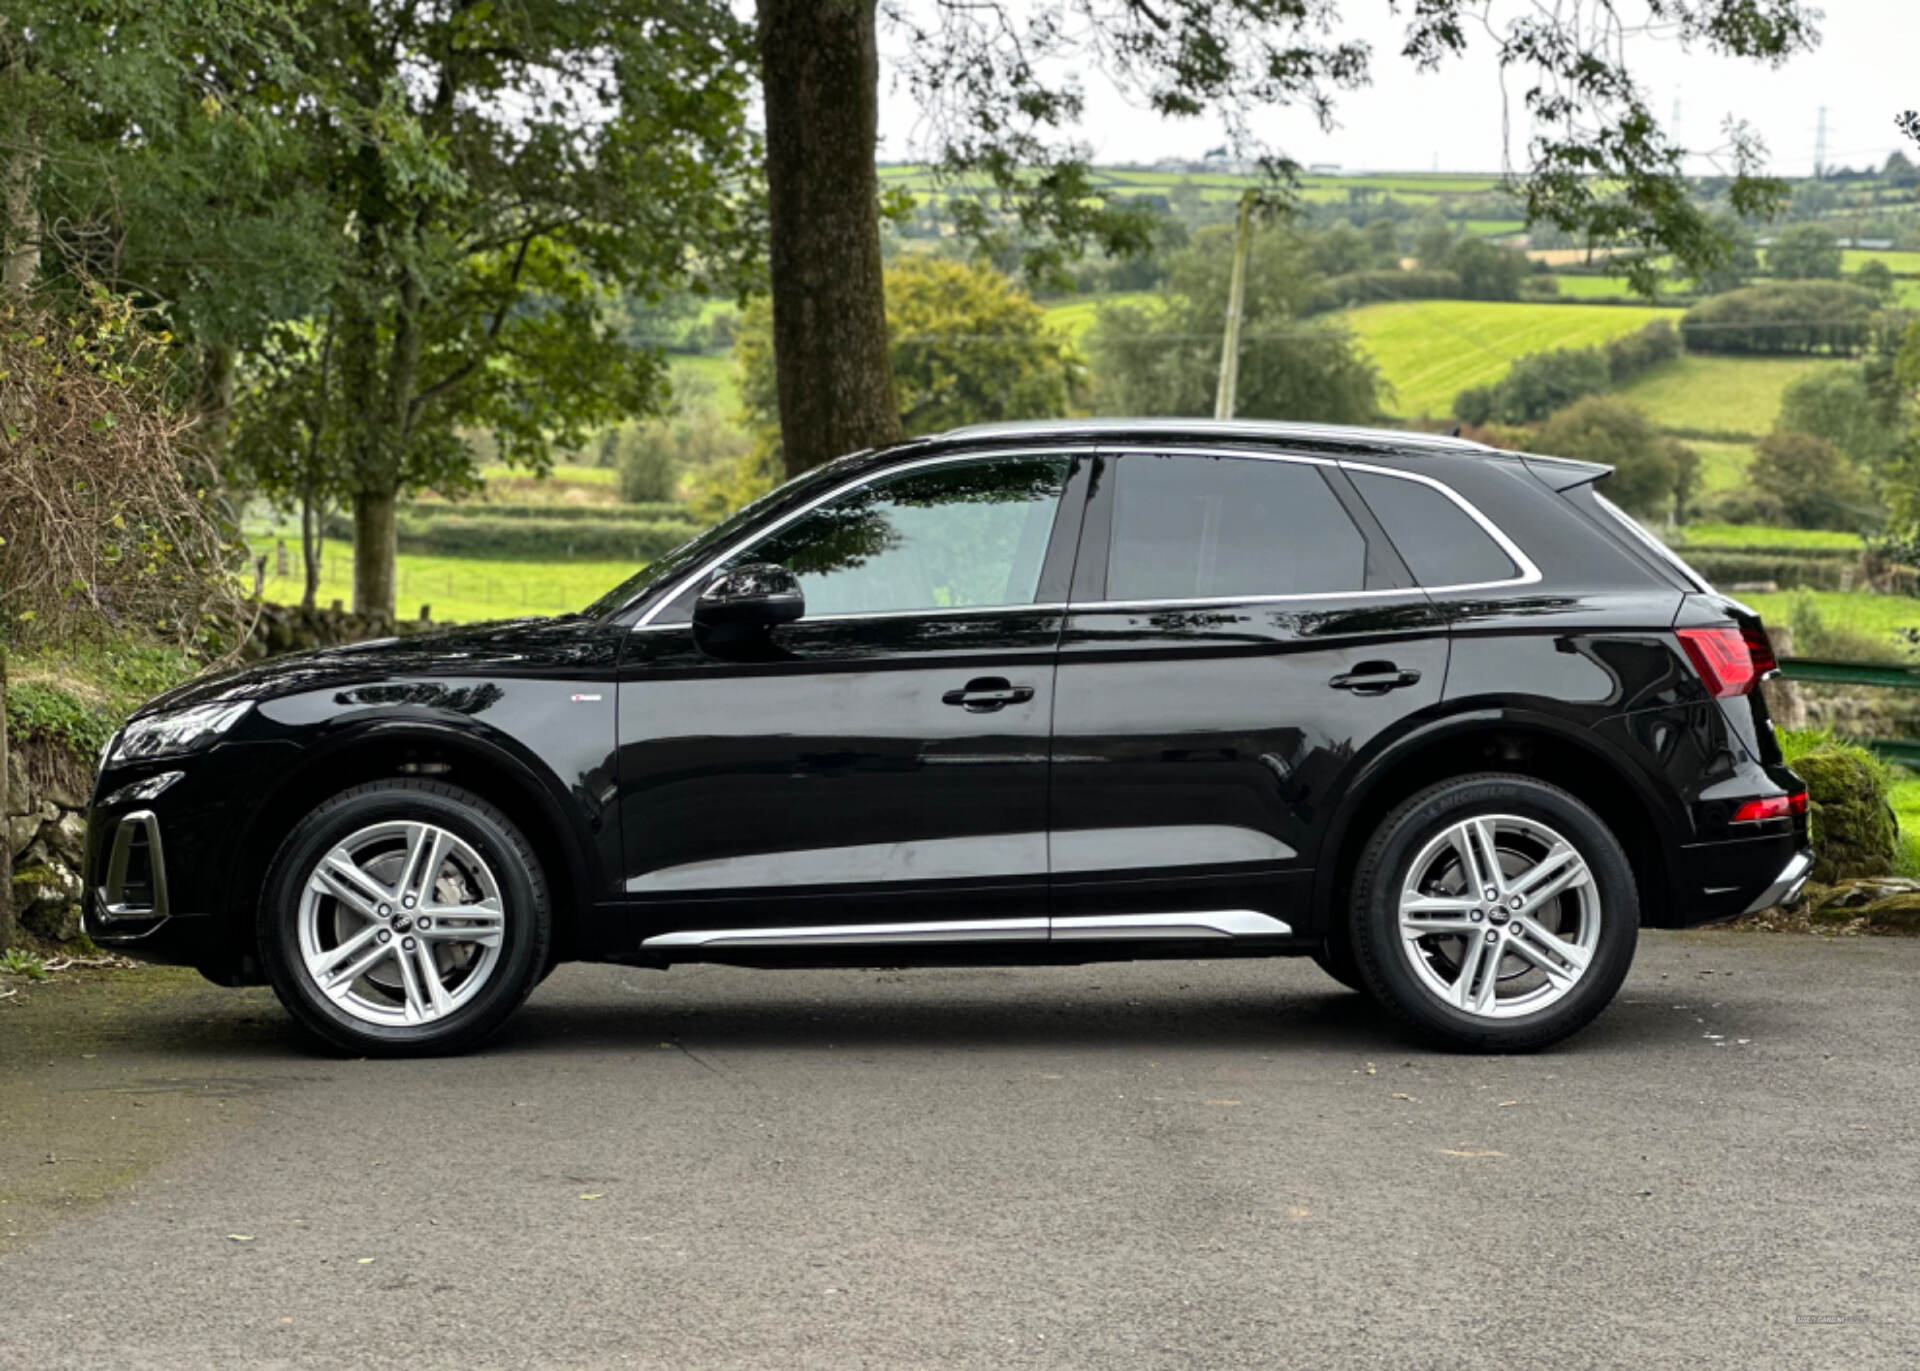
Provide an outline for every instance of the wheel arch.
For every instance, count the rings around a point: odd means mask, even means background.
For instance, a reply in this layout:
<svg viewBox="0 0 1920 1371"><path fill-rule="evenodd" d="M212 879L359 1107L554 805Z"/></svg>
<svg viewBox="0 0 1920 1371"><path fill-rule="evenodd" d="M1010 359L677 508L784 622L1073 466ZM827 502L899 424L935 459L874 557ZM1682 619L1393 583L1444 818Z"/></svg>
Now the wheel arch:
<svg viewBox="0 0 1920 1371"><path fill-rule="evenodd" d="M1498 709L1451 717L1409 734L1371 759L1350 785L1328 830L1315 882L1314 907L1319 926L1331 933L1347 918L1354 871L1366 842L1387 812L1416 789L1451 776L1477 771L1519 772L1558 786L1590 805L1620 840L1636 878L1644 926L1660 926L1667 920L1672 898L1673 856L1653 815L1671 817L1673 803L1586 731L1550 716Z"/></svg>
<svg viewBox="0 0 1920 1371"><path fill-rule="evenodd" d="M553 959L564 960L580 946L596 886L594 848L555 791L556 780L501 741L475 730L425 720L367 720L304 749L299 762L266 796L245 831L229 887L227 915L236 935L247 940L247 958L257 970L259 950L252 945L254 919L273 857L300 818L331 795L369 781L412 776L432 777L468 789L504 812L524 834L538 856L548 883L553 915Z"/></svg>

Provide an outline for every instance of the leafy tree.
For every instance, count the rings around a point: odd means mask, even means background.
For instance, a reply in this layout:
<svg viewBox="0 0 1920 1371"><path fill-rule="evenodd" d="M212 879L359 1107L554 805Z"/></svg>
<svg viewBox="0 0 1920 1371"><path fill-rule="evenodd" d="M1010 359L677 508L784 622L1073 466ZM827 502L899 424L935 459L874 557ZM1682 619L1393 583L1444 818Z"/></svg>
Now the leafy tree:
<svg viewBox="0 0 1920 1371"><path fill-rule="evenodd" d="M1538 431L1533 448L1542 453L1605 463L1615 468L1603 487L1609 497L1629 512L1648 518L1676 517L1683 512L1696 484L1698 456L1690 447L1658 432L1639 410L1621 400L1589 395L1555 414Z"/></svg>
<svg viewBox="0 0 1920 1371"><path fill-rule="evenodd" d="M1895 294L1896 284L1894 274L1884 261L1876 258L1868 260L1854 273L1854 283L1859 287L1872 293L1884 304L1891 302Z"/></svg>
<svg viewBox="0 0 1920 1371"><path fill-rule="evenodd" d="M901 39L905 82L929 109L933 160L944 175L984 179L989 192L951 201L958 229L985 245L1019 243L1029 272L1040 277L1091 245L1118 255L1145 247L1150 221L1094 182L1085 146L1068 134L1085 109L1080 73L1096 65L1162 117L1220 117L1238 151L1264 154L1251 127L1275 106L1302 105L1330 125L1335 95L1370 79L1368 46L1339 34L1337 5L1296 0L1070 0L1020 13L1006 0L885 8ZM760 66L765 101L776 356L787 469L795 472L899 433L889 375L873 150L878 123L877 0L757 0ZM1728 246L1687 193L1679 147L1663 131L1624 61L1628 35L1655 31L1716 53L1776 64L1818 40L1805 0L1660 0L1578 7L1485 6L1473 0L1425 0L1410 7L1400 53L1418 69L1433 69L1466 51L1470 35L1488 35L1536 133L1512 190L1528 221L1549 223L1601 246L1646 248L1627 268L1636 288L1652 293L1666 253L1692 275L1721 260ZM1784 188L1758 174L1760 145L1743 127L1731 129L1727 202L1738 215L1766 214L1780 202ZM1293 170L1283 157L1262 156L1277 185Z"/></svg>
<svg viewBox="0 0 1920 1371"><path fill-rule="evenodd" d="M1897 433L1882 420L1881 408L1870 391L1863 368L1856 366L1827 367L1799 378L1785 389L1775 427L1778 432L1795 432L1820 438L1856 463L1875 468L1891 456L1897 443Z"/></svg>
<svg viewBox="0 0 1920 1371"><path fill-rule="evenodd" d="M1465 238L1456 244L1447 255L1445 267L1459 275L1464 298L1481 300L1514 300L1519 298L1521 280L1527 269L1527 259L1523 253L1475 238Z"/></svg>
<svg viewBox="0 0 1920 1371"><path fill-rule="evenodd" d="M1879 527L1882 515L1870 478L1858 463L1824 439L1803 432L1777 431L1759 440L1750 470L1750 479L1760 492L1777 501L1785 518L1795 527L1863 532Z"/></svg>
<svg viewBox="0 0 1920 1371"><path fill-rule="evenodd" d="M1842 252L1830 231L1817 224L1800 224L1783 229L1766 250L1766 266L1774 277L1785 280L1839 279L1842 266Z"/></svg>
<svg viewBox="0 0 1920 1371"><path fill-rule="evenodd" d="M611 290L656 294L684 280L735 289L754 260L760 222L748 185L758 149L744 126L749 31L722 7L663 6L654 0L525 0L512 6L415 0L307 0L296 16L310 51L306 80L288 96L296 130L310 151L306 170L346 248L331 300L339 425L329 428L324 460L349 493L354 517L354 607L392 613L396 504L402 492L427 486L455 492L476 480L463 429L489 431L506 461L543 470L552 446L580 446L591 429L660 407L666 396L665 368L656 352L624 341L602 311Z"/></svg>
<svg viewBox="0 0 1920 1371"><path fill-rule="evenodd" d="M1691 352L1744 354L1855 353L1872 343L1878 300L1870 293L1852 285L1828 281L1764 282L1715 296L1695 304L1683 315L1680 327L1686 349Z"/></svg>
<svg viewBox="0 0 1920 1371"><path fill-rule="evenodd" d="M1712 217L1713 230L1728 244L1726 253L1719 261L1695 273L1693 278L1696 291L1704 294L1717 294L1745 286L1759 269L1759 257L1753 235L1737 216L1723 212Z"/></svg>
<svg viewBox="0 0 1920 1371"><path fill-rule="evenodd" d="M885 274L895 425L902 435L927 434L971 423L1064 416L1084 387L1084 363L1072 342L1046 325L1045 312L1001 273L990 266L917 256L904 257ZM722 514L775 485L780 469L781 417L775 309L761 298L749 305L738 333L735 350L742 409L757 438L755 451L728 468L716 468L694 484L695 507L702 513Z"/></svg>
<svg viewBox="0 0 1920 1371"><path fill-rule="evenodd" d="M1303 325L1298 317L1311 291L1310 253L1302 237L1282 225L1270 224L1255 231L1247 266L1237 409L1243 417L1358 423L1377 418L1384 381L1345 329L1333 324ZM1096 407L1110 413L1199 416L1212 413L1219 367L1230 270L1232 226L1222 225L1199 231L1190 250L1170 262L1168 281L1158 298L1143 305L1103 304L1088 340L1097 379Z"/></svg>

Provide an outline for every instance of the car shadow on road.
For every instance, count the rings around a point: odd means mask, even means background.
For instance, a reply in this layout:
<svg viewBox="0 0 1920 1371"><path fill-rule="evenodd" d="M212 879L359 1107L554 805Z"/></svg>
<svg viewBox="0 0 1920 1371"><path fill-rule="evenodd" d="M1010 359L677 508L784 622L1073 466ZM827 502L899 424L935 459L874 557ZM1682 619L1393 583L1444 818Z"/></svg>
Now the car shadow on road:
<svg viewBox="0 0 1920 1371"><path fill-rule="evenodd" d="M1343 1053L1378 1055L1434 1052L1360 994L1338 990L1283 994L1193 990L1179 995L1058 1002L911 997L834 1002L811 998L733 998L661 1004L637 998L618 1003L534 999L488 1045L486 1052L510 1054L659 1049L662 1045L720 1051L829 1051L903 1052L932 1050L1055 1049L1173 1052L1228 1049L1271 1054ZM1557 1050L1564 1053L1639 1051L1686 1036L1681 1024L1649 1007L1615 1005L1600 1021Z"/></svg>

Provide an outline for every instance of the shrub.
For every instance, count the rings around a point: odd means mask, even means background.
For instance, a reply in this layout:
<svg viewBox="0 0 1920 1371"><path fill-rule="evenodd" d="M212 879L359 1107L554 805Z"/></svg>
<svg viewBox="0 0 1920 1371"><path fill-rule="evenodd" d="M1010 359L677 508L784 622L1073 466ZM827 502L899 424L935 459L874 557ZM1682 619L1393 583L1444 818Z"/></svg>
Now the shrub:
<svg viewBox="0 0 1920 1371"><path fill-rule="evenodd" d="M1791 764L1808 788L1810 830L1815 856L1811 879L1824 883L1853 878L1892 875L1898 833L1888 801L1887 769L1862 748L1830 741L1799 755Z"/></svg>
<svg viewBox="0 0 1920 1371"><path fill-rule="evenodd" d="M1603 346L1610 382L1616 386L1624 385L1650 369L1678 357L1683 350L1680 336L1667 320L1653 320L1635 333L1610 340Z"/></svg>
<svg viewBox="0 0 1920 1371"><path fill-rule="evenodd" d="M21 303L0 307L0 600L9 632L65 640L77 629L101 626L156 632L185 642L237 607L236 583L226 573L233 553L223 530L184 471L186 420L168 408L161 343L147 334L124 301L96 292L67 316Z"/></svg>
<svg viewBox="0 0 1920 1371"><path fill-rule="evenodd" d="M1809 434L1825 440L1854 460L1876 466L1889 457L1898 446L1898 434L1882 420L1881 409L1868 383L1864 366L1836 366L1817 370L1794 381L1784 390L1775 429Z"/></svg>
<svg viewBox="0 0 1920 1371"><path fill-rule="evenodd" d="M402 503L400 516L421 521L444 517L465 518L484 516L489 518L599 521L620 520L654 521L687 519L692 517L687 507L679 501L657 501L614 504L584 505L420 499ZM350 538L351 523L343 518L328 525L328 537Z"/></svg>
<svg viewBox="0 0 1920 1371"><path fill-rule="evenodd" d="M1806 433L1776 431L1758 442L1748 476L1756 488L1777 503L1787 522L1798 528L1862 531L1877 528L1884 518L1874 497L1871 480L1858 464L1825 440Z"/></svg>
<svg viewBox="0 0 1920 1371"><path fill-rule="evenodd" d="M1785 354L1817 352L1856 353L1868 345L1878 301L1871 293L1854 286L1828 281L1789 281L1757 285L1711 297L1691 307L1681 319L1681 333L1688 352L1743 354Z"/></svg>
<svg viewBox="0 0 1920 1371"><path fill-rule="evenodd" d="M1535 449L1542 453L1605 463L1616 469L1604 488L1609 497L1629 512L1646 517L1662 517L1677 512L1694 486L1698 456L1688 447L1659 433L1640 411L1621 401L1590 395L1553 415L1537 434Z"/></svg>
<svg viewBox="0 0 1920 1371"><path fill-rule="evenodd" d="M397 531L398 550L404 553L507 559L546 560L569 558L649 562L693 536L701 527L689 520L502 519L483 515L468 518L400 519Z"/></svg>
<svg viewBox="0 0 1920 1371"><path fill-rule="evenodd" d="M1558 349L1531 353L1517 359L1501 381L1490 387L1472 387L1457 394L1452 411L1457 419L1476 426L1492 422L1515 424L1536 422L1582 398L1621 385L1652 367L1680 355L1681 340L1665 320L1655 320L1633 334L1612 340L1600 348Z"/></svg>
<svg viewBox="0 0 1920 1371"><path fill-rule="evenodd" d="M1459 273L1447 270L1381 270L1348 273L1326 277L1314 282L1304 293L1298 311L1303 316L1343 309L1351 305L1399 299L1464 298Z"/></svg>
<svg viewBox="0 0 1920 1371"><path fill-rule="evenodd" d="M1715 586L1772 581L1783 590L1801 588L1816 590L1838 591L1848 588L1853 565L1851 560L1814 556L1774 550L1744 551L1713 549L1686 549L1684 553L1686 562Z"/></svg>

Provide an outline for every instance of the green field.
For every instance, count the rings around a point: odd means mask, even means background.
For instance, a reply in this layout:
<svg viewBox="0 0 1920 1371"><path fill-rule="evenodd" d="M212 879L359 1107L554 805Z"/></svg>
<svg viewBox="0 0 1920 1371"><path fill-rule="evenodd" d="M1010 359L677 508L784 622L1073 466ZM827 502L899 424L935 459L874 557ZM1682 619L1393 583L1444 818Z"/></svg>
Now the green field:
<svg viewBox="0 0 1920 1371"><path fill-rule="evenodd" d="M1081 341L1092 326L1100 306L1111 304L1142 304L1155 298L1154 291L1112 293L1095 297L1079 298L1050 306L1045 312L1046 323L1056 331L1077 342Z"/></svg>
<svg viewBox="0 0 1920 1371"><path fill-rule="evenodd" d="M401 554L397 559L397 610L404 618L416 615L422 604L430 604L434 619L461 623L579 610L639 568L625 562L528 562ZM318 601L323 607L336 599L352 603L352 549L348 543L328 541L323 553L323 577ZM275 603L298 604L302 591L298 540L287 539L289 576L268 575L264 598ZM276 569L273 538L253 537L254 552L269 556L269 572Z"/></svg>
<svg viewBox="0 0 1920 1371"><path fill-rule="evenodd" d="M1701 493L1712 494L1738 488L1744 484L1752 456L1752 446L1745 444L1695 440L1689 440L1688 444L1700 457L1699 477Z"/></svg>
<svg viewBox="0 0 1920 1371"><path fill-rule="evenodd" d="M740 405L735 361L731 355L704 355L676 354L669 359L670 372L674 381L677 397L686 402L708 405L728 417L733 417Z"/></svg>
<svg viewBox="0 0 1920 1371"><path fill-rule="evenodd" d="M1896 629L1920 625L1920 600L1902 595L1883 595L1861 592L1817 592L1810 592L1826 622L1889 639ZM1738 598L1758 612L1770 623L1788 623L1793 596L1802 592L1777 592L1773 593L1742 593Z"/></svg>
<svg viewBox="0 0 1920 1371"><path fill-rule="evenodd" d="M1648 307L1455 301L1401 301L1364 306L1342 314L1396 391L1389 403L1391 412L1404 416L1449 414L1454 396L1464 388L1498 382L1517 357L1542 349L1590 346L1636 330L1654 319L1678 320L1679 310Z"/></svg>
<svg viewBox="0 0 1920 1371"><path fill-rule="evenodd" d="M1624 299L1631 296L1632 292L1626 279L1620 276L1557 274L1555 278L1558 282L1559 294L1567 299Z"/></svg>
<svg viewBox="0 0 1920 1371"><path fill-rule="evenodd" d="M1670 429L1758 436L1769 432L1779 412L1782 392L1795 380L1824 368L1849 365L1844 361L1826 358L1751 358L1686 355L1660 366L1620 390L1617 395L1640 408L1659 427Z"/></svg>
<svg viewBox="0 0 1920 1371"><path fill-rule="evenodd" d="M1815 530L1757 525L1697 523L1685 526L1683 543L1678 544L1681 550L1708 547L1762 547L1786 549L1805 548L1843 548L1859 550L1863 541L1858 534L1833 530Z"/></svg>
<svg viewBox="0 0 1920 1371"><path fill-rule="evenodd" d="M1842 253L1842 270L1850 275L1870 260L1882 261L1895 275L1920 275L1920 251L1846 249Z"/></svg>

